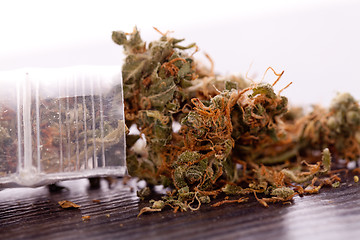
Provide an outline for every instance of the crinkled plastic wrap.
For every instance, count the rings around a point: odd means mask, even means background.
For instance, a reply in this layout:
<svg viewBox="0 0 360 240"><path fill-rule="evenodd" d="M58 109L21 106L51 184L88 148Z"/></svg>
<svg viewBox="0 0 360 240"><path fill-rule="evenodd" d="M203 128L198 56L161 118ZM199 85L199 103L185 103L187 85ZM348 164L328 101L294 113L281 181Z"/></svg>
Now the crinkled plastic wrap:
<svg viewBox="0 0 360 240"><path fill-rule="evenodd" d="M52 183L62 180L101 176L122 176L126 173L125 152L125 130L121 69L117 67L96 67L82 66L78 67L51 69L24 69L0 72L0 188L22 186L34 187Z"/></svg>

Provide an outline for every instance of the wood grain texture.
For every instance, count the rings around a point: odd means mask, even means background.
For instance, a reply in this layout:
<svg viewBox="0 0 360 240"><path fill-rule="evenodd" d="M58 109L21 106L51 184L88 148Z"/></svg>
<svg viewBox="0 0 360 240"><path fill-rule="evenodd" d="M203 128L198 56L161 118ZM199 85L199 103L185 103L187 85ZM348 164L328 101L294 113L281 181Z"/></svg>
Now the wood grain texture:
<svg viewBox="0 0 360 240"><path fill-rule="evenodd" d="M69 189L58 193L49 193L46 187L31 189L6 189L0 192L0 239L150 239L328 239L359 239L360 233L360 183L355 184L350 176L348 182L343 183L341 187L335 189L325 188L318 194L295 198L290 205L274 204L267 208L261 207L253 198L248 203L223 205L219 207L203 206L200 211L193 212L173 213L170 209L159 213L145 214L137 218L137 214L142 207L147 205L147 201L140 202L135 193L121 183L110 189L103 180L99 189L91 190L86 179L61 183ZM81 209L61 209L58 204L59 200L68 200L80 205ZM92 216L90 220L86 221L81 220L84 215ZM99 203L93 202L95 198Z"/></svg>

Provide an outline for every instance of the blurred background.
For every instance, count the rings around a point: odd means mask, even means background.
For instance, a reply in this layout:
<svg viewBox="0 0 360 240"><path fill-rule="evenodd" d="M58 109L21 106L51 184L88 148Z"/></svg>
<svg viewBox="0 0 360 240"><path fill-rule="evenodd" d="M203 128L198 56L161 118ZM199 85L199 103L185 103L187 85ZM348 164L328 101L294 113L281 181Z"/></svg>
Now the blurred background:
<svg viewBox="0 0 360 240"><path fill-rule="evenodd" d="M154 1L122 1L108 0L100 1L82 0L72 1L68 0L56 1L35 0L27 1L12 0L0 2L0 71L29 67L63 67L79 65L117 66L121 67L124 57L121 47L114 44L111 39L111 31L116 30L131 32L136 24L146 42L157 39L161 36L151 27L155 27L164 32L170 30L174 31L171 36L178 38L185 38L187 43L196 42L201 50L194 56L209 64L204 56L204 51L214 59L216 72L222 74L247 74L256 81L260 81L267 67L271 66L278 72L285 71L281 81L275 86L278 91L292 81L294 83L281 94L288 97L291 105L306 105L317 103L327 106L336 93L347 91L353 94L355 98L360 99L360 83L359 79L360 59L360 1L322 0L313 1L309 0L295 1L284 0L220 1ZM269 71L264 80L271 83L277 78Z"/></svg>

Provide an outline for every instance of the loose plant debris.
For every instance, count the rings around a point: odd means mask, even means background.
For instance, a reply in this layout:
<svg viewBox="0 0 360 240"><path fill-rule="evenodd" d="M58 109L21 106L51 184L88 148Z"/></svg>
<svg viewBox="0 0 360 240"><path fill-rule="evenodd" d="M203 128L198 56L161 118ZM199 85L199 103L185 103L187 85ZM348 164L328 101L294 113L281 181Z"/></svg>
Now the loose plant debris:
<svg viewBox="0 0 360 240"><path fill-rule="evenodd" d="M70 201L66 200L61 200L63 201L59 201L58 203L61 207L62 208L67 209L76 208L80 208L81 206Z"/></svg>
<svg viewBox="0 0 360 240"><path fill-rule="evenodd" d="M86 216L82 216L82 220L85 221L89 221L91 218L91 216L87 215Z"/></svg>
<svg viewBox="0 0 360 240"><path fill-rule="evenodd" d="M162 185L171 189L161 200L151 200L149 205L140 211L139 216L146 212L158 212L168 206L175 211L199 210L202 204L210 204L215 207L228 203L241 203L247 201L250 195L254 195L258 202L267 208L270 203L282 202L287 203L297 195L318 193L323 186L338 187L341 180L337 171L332 171L330 167L346 162L357 160L360 155L360 108L358 102L348 93L337 94L328 110L316 105L311 113L305 115L301 108L288 108L288 99L282 93L291 83L277 93L273 89L284 73L278 73L270 66L265 73L271 70L277 78L272 84L250 81L240 76L222 76L215 74L212 59L207 56L211 64L210 68L203 67L192 57L198 50L197 44L182 45L183 40L170 37L168 33L163 33L156 29L161 35L160 39L146 44L141 38L139 31L135 27L133 33L113 32L112 39L117 44L123 46L126 57L122 70L126 123L128 128L136 126L140 134L127 134L127 166L130 176L146 181L149 186L137 193L143 199L151 194L149 190L155 185ZM146 142L146 147L138 148L137 142L142 141L142 135ZM176 125L181 125L177 131Z"/></svg>
<svg viewBox="0 0 360 240"><path fill-rule="evenodd" d="M359 177L355 175L354 178L354 182L357 183L359 182Z"/></svg>

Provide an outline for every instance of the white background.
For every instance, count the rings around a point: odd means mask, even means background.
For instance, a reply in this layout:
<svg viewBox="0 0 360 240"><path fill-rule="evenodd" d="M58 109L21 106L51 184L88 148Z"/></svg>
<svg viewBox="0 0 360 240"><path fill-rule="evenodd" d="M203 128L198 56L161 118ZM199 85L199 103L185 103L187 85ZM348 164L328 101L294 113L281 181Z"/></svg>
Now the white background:
<svg viewBox="0 0 360 240"><path fill-rule="evenodd" d="M327 106L336 92L349 91L358 99L360 98L360 26L360 1L321 0L315 1L306 0L298 1L281 0L241 1L190 1L186 0L176 1L100 1L82 0L42 1L38 0L24 1L15 0L9 1L0 0L0 71L28 67L61 67L77 65L121 65L123 60L122 49L111 41L111 31L116 30L131 32L133 27L137 25L146 41L157 39L160 35L151 28L155 26L162 31L173 30L172 37L185 38L187 43L196 42L201 51L195 56L204 60L203 53L207 52L215 61L215 68L218 73L225 74L235 73L245 75L251 64L250 75L259 81L267 67L271 66L279 72L286 71L277 87L277 91L292 81L293 85L282 93L294 104L320 103ZM273 82L276 77L269 73L264 81Z"/></svg>

